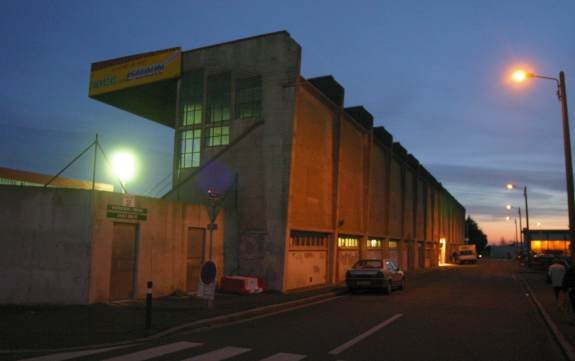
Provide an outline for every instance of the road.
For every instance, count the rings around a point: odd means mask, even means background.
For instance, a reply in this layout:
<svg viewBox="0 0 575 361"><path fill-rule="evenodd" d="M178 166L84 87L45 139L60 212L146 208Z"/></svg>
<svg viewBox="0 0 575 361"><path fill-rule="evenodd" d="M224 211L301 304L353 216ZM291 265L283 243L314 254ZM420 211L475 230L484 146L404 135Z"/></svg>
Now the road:
<svg viewBox="0 0 575 361"><path fill-rule="evenodd" d="M325 361L424 360L525 360L565 360L561 352L519 281L514 275L515 263L505 260L488 260L476 265L443 267L438 271L429 272L408 283L406 291L397 291L389 296L374 292L344 295L333 300L270 316L223 326L185 332L152 343L106 351L98 350L92 355L75 354L73 359L123 361L142 360L149 356L160 357L153 360L179 360L212 361L218 360L249 361L261 360L274 361L319 360ZM64 360L66 355L53 355L42 360Z"/></svg>

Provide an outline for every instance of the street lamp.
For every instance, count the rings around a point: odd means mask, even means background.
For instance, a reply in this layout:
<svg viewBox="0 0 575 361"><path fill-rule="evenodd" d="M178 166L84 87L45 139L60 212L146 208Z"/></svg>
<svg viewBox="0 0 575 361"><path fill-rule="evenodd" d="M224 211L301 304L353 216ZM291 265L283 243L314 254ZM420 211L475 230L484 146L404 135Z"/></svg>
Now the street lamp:
<svg viewBox="0 0 575 361"><path fill-rule="evenodd" d="M526 224L526 228L528 232L529 230L529 220L528 201L527 191L527 187L526 184L523 188L523 193L525 201L525 210ZM508 183L506 186L507 189L511 190L519 188L516 185L512 183Z"/></svg>
<svg viewBox="0 0 575 361"><path fill-rule="evenodd" d="M122 189L126 192L124 187L127 181L133 180L135 173L135 161L134 157L131 153L127 152L118 152L113 155L111 163L113 171L120 181Z"/></svg>
<svg viewBox="0 0 575 361"><path fill-rule="evenodd" d="M507 203L506 208L507 210L511 210L512 208L516 208L518 209L519 223L519 228L522 229L522 225L521 220L522 219L521 214L521 208L519 207L513 207L512 205L508 204ZM522 244L524 243L523 240L523 234L521 231L521 236L520 240Z"/></svg>
<svg viewBox="0 0 575 361"><path fill-rule="evenodd" d="M537 78L551 80L555 81L557 85L557 94L558 98L561 103L563 135L564 150L568 207L570 244L571 256L575 261L575 205L572 163L570 137L568 114L565 76L563 71L559 71L559 78L537 75L533 73L522 70L517 70L512 74L512 79L517 82L521 82L529 78Z"/></svg>
<svg viewBox="0 0 575 361"><path fill-rule="evenodd" d="M515 231L515 238L516 248L519 248L518 229L517 228L517 217L514 217ZM510 216L506 216L506 221L508 221L510 220Z"/></svg>

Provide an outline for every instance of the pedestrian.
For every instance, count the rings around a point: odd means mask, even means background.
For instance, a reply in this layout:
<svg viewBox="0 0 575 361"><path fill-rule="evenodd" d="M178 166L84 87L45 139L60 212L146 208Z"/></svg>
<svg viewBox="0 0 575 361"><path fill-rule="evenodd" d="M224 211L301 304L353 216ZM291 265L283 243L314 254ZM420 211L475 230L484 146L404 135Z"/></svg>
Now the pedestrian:
<svg viewBox="0 0 575 361"><path fill-rule="evenodd" d="M451 256L452 260L452 263L457 263L457 253L458 252L454 251Z"/></svg>
<svg viewBox="0 0 575 361"><path fill-rule="evenodd" d="M555 296L556 303L560 306L560 294L562 290L563 286L563 282L566 271L565 267L557 257L553 262L548 269L548 274Z"/></svg>
<svg viewBox="0 0 575 361"><path fill-rule="evenodd" d="M563 285L563 290L568 296L570 302L571 308L571 318L575 313L575 267L569 267L566 271L563 280L562 287ZM571 324L575 325L573 318L570 322Z"/></svg>

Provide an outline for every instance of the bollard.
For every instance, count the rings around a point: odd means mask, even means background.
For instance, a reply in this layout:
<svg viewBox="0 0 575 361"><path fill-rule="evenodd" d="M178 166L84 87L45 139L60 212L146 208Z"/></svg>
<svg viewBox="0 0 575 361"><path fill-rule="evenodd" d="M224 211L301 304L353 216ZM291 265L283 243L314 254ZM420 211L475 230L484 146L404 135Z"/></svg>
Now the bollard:
<svg viewBox="0 0 575 361"><path fill-rule="evenodd" d="M146 305L146 312L145 329L148 330L151 328L152 306L152 289L153 285L152 281L148 281L147 284Z"/></svg>

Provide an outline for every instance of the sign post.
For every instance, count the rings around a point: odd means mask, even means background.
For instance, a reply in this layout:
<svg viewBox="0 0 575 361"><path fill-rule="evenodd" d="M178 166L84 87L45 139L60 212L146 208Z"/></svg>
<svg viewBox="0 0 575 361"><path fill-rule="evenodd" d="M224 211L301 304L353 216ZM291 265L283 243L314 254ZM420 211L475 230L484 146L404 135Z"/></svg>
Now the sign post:
<svg viewBox="0 0 575 361"><path fill-rule="evenodd" d="M215 297L215 286L216 266L213 261L209 260L203 264L201 269L200 278L198 284L197 296L200 298L206 299L207 301L208 308L213 308L213 301Z"/></svg>

